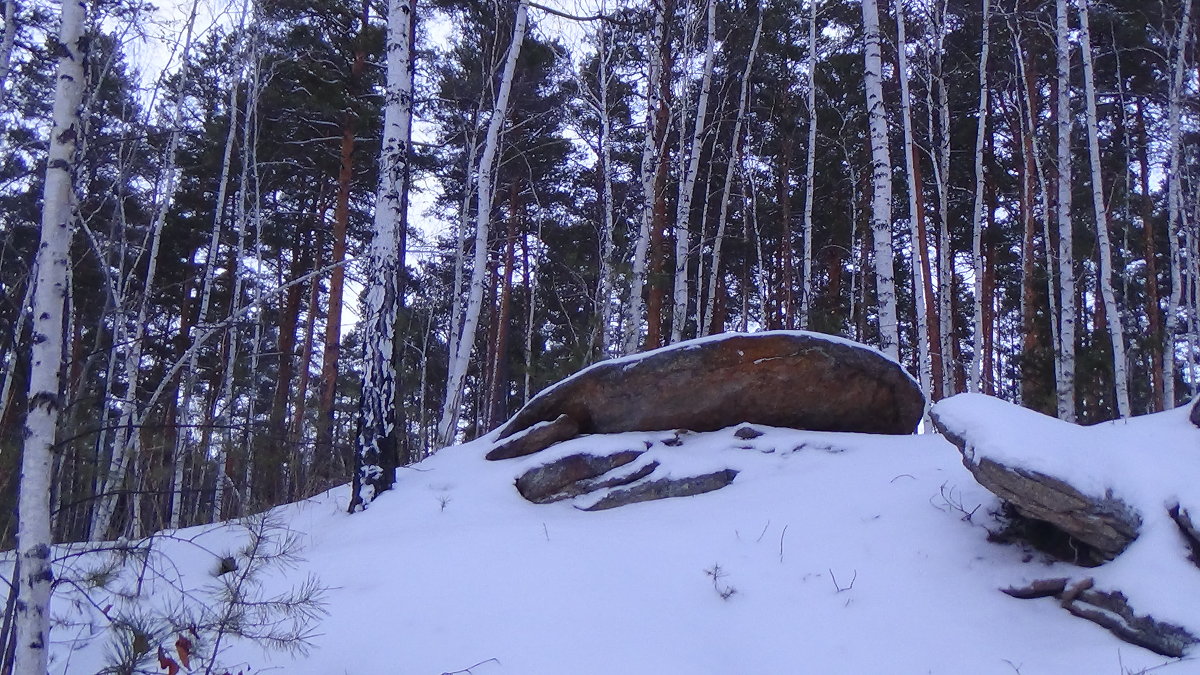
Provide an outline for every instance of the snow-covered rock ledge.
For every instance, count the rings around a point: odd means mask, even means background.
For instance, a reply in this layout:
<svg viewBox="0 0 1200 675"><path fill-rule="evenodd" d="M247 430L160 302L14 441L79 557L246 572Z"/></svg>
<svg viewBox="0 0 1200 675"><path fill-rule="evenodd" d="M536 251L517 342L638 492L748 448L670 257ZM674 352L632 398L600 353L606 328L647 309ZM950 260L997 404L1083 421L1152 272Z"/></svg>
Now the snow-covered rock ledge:
<svg viewBox="0 0 1200 675"><path fill-rule="evenodd" d="M1055 597L1071 613L1104 626L1123 639L1168 656L1182 656L1197 640L1200 618L1194 598L1200 597L1200 533L1192 516L1200 506L1200 431L1194 418L1200 417L1200 403L1162 413L1086 427L1064 422L992 397L976 394L962 394L939 402L930 411L936 429L959 448L965 465L978 482L1010 505L1013 517L1025 531L1038 533L1029 542L1070 564L1094 569L1057 578L1039 579L1004 591L1019 598Z"/></svg>

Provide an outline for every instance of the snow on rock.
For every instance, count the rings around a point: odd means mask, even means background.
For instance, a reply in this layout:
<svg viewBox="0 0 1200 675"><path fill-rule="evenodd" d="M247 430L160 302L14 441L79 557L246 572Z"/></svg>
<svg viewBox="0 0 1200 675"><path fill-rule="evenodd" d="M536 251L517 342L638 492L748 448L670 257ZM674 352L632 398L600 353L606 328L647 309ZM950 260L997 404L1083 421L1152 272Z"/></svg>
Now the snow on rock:
<svg viewBox="0 0 1200 675"><path fill-rule="evenodd" d="M960 449L964 464L981 484L1012 505L1024 517L1045 523L1069 536L1067 543L1081 563L1099 566L1071 584L1038 582L1015 592L1041 597L1040 588L1050 588L1068 611L1106 626L1125 639L1173 656L1182 654L1200 632L1200 569L1186 559L1189 545L1200 546L1191 517L1200 506L1200 430L1190 422L1188 408L1085 427L1067 423L992 397L976 394L961 394L938 402L929 413L938 429Z"/></svg>
<svg viewBox="0 0 1200 675"><path fill-rule="evenodd" d="M642 354L596 364L538 394L502 428L497 438L505 438L530 427L568 414L585 434L680 429L711 431L746 422L800 429L898 434L912 434L922 414L925 401L916 382L899 364L867 346L830 336L800 331L776 331L750 334L731 333L684 342Z"/></svg>

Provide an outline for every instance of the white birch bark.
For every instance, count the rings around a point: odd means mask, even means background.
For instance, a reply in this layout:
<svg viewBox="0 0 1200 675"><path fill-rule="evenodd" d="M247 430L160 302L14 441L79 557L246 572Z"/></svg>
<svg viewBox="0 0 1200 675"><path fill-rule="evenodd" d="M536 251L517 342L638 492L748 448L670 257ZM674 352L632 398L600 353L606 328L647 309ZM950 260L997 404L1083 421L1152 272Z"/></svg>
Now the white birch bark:
<svg viewBox="0 0 1200 675"><path fill-rule="evenodd" d="M891 170L886 111L883 99L881 41L880 24L876 0L863 0L862 7L864 26L864 57L865 61L864 82L872 160L872 178L873 182L871 224L873 233L875 278L878 309L879 347L886 355L899 360L899 334L894 275L891 224Z"/></svg>
<svg viewBox="0 0 1200 675"><path fill-rule="evenodd" d="M731 196L733 176L740 163L740 143L745 121L745 113L749 99L750 77L757 54L763 27L763 14L760 12L742 77L738 108L734 124L730 155L724 180L723 195L716 227L706 304L701 320L699 335L704 336L710 335L715 307L715 302L721 265L721 252Z"/></svg>
<svg viewBox="0 0 1200 675"><path fill-rule="evenodd" d="M1056 62L1057 106L1056 110L1057 132L1056 218L1059 231L1059 261L1058 265L1060 294L1059 345L1057 352L1057 407L1059 419L1070 422L1075 422L1075 315L1076 311L1073 242L1073 226L1071 220L1071 143L1072 119L1071 115L1069 6L1067 0L1056 0Z"/></svg>
<svg viewBox="0 0 1200 675"><path fill-rule="evenodd" d="M817 0L809 0L810 8L808 27L808 45L807 68L808 74L807 111L809 116L806 155L805 202L803 218L803 228L802 291L800 309L800 325L804 330L809 328L812 298L813 236L813 209L815 194L815 160L817 132L816 85L815 75L817 48L816 38Z"/></svg>
<svg viewBox="0 0 1200 675"><path fill-rule="evenodd" d="M916 181L916 150L908 76L906 25L902 0L895 5L897 32L897 46L904 142L905 163L908 185L909 221L911 236L911 262L918 345L918 368L921 387L926 396L927 401L932 399L932 366L926 310L926 302L924 276L922 261L927 252L922 249L923 243L919 235L917 221L922 188Z"/></svg>
<svg viewBox="0 0 1200 675"><path fill-rule="evenodd" d="M106 538L115 510L117 496L114 492L123 486L127 478L135 434L131 424L136 413L139 376L142 370L142 354L150 302L156 278L161 235L178 184L177 153L181 137L184 100L182 96L169 118L170 132L167 149L164 153L163 186L157 201L149 234L147 266L140 302L124 364L127 387L125 394L118 403L119 413L116 437L108 470L100 479L99 488L100 497L89 530L89 540L96 541ZM184 42L181 52L180 91L186 91L190 73L188 66L198 2L193 2L185 28Z"/></svg>
<svg viewBox="0 0 1200 675"><path fill-rule="evenodd" d="M413 0L388 0L386 40L387 84L382 148L380 154L380 180L373 223L373 234L368 254L368 285L366 290L363 381L355 450L355 470L350 511L365 509L380 492L390 489L393 484L396 452L395 423L396 374L393 359L396 320L399 304L396 285L397 273L403 263L399 256L401 229L406 221L403 209L409 158L408 140L411 134L413 89L410 40L414 5Z"/></svg>
<svg viewBox="0 0 1200 675"><path fill-rule="evenodd" d="M1176 39L1168 107L1168 141L1170 149L1169 162L1166 173L1168 184L1168 225L1167 232L1171 277L1171 291L1166 309L1166 317L1164 334L1163 373L1165 406L1168 410L1176 405L1175 380L1176 356L1175 342L1183 288L1181 269L1183 262L1179 238L1184 226L1183 220L1182 175L1182 126L1181 103L1185 71L1186 47L1191 31L1191 2L1183 2L1183 14Z"/></svg>
<svg viewBox="0 0 1200 675"><path fill-rule="evenodd" d="M235 205L236 213L234 220L237 234L237 242L233 253L234 283L230 300L230 317L237 315L243 305L243 296L246 274L245 260L247 231L250 217L246 205L250 197L254 139L253 129L258 92L253 74L258 64L254 63L255 47L251 44L247 51L251 76L247 82L246 109L242 117L241 167ZM241 329L237 323L232 322L226 337L228 346L225 357L221 397L215 426L221 431L222 440L216 444L214 494L211 515L212 522L220 522L224 516L224 498L227 487L232 487L227 468L229 451L235 444L234 416L236 399L234 393L234 365L238 360Z"/></svg>
<svg viewBox="0 0 1200 675"><path fill-rule="evenodd" d="M688 161L680 184L675 227L675 265L671 343L681 341L687 317L688 301L688 264L691 238L689 224L701 152L706 134L706 121L711 89L715 51L716 13L715 0L706 0L706 26L707 34L702 79L689 148Z"/></svg>
<svg viewBox="0 0 1200 675"><path fill-rule="evenodd" d="M985 203L984 195L985 173L984 151L988 122L988 59L990 47L990 0L983 0L981 53L978 72L980 89L977 113L977 125L974 152L975 183L972 222L972 255L974 278L973 319L973 352L967 390L977 393L981 390L983 371L983 353L984 341L983 303L991 301L983 297L983 280L985 265L982 247Z"/></svg>
<svg viewBox="0 0 1200 675"><path fill-rule="evenodd" d="M639 228L632 256L631 288L624 329L623 354L636 353L640 341L643 306L642 295L646 281L647 269L647 254L655 193L656 158L659 150L656 140L656 113L661 101L661 82L663 67L660 45L665 33L665 11L661 0L652 0L653 26L647 47L649 56L647 86L646 120L640 174L644 202L642 207Z"/></svg>
<svg viewBox="0 0 1200 675"><path fill-rule="evenodd" d="M69 0L62 3L54 103L44 188L40 238L36 261L30 376L19 489L17 551L20 558L15 623L14 675L43 675L47 672L50 631L49 606L53 577L50 561L51 528L50 513L51 472L60 412L65 341L63 315L69 290L68 279L69 253L74 221L73 167L79 132L79 114L84 84L82 40L85 14L83 2Z"/></svg>
<svg viewBox="0 0 1200 675"><path fill-rule="evenodd" d="M1098 277L1112 348L1114 384L1118 416L1128 418L1132 413L1128 389L1125 341L1119 307L1116 300L1113 284L1113 258L1102 178L1102 170L1098 136L1098 122L1093 62L1090 38L1089 12L1087 0L1079 0L1080 36L1086 111L1086 121L1091 169L1092 194L1097 240L1100 257Z"/></svg>
<svg viewBox="0 0 1200 675"><path fill-rule="evenodd" d="M933 55L934 63L934 81L938 91L935 104L931 86L927 93L928 125L931 139L936 139L936 157L932 164L934 184L938 196L937 273L939 333L942 369L941 396L947 396L955 391L955 375L958 365L954 360L953 335L952 291L953 277L951 242L948 229L949 199L948 179L950 163L949 108L946 84L943 71L944 43L947 31L946 18L946 4L944 1L938 15L936 44ZM939 134L934 132L935 110Z"/></svg>
<svg viewBox="0 0 1200 675"><path fill-rule="evenodd" d="M239 94L239 87L231 86L228 100L229 122L214 210L214 215L204 267L204 275L195 325L202 326L207 320L214 282L225 204L227 200L231 160L237 134L237 117ZM169 514L169 526L173 529L180 527L183 513L184 471L187 460L187 443L190 432L187 426L194 418L193 397L196 384L199 350L191 350L182 393L182 401L179 407L179 417L185 428L178 436L174 451L171 487L172 496ZM246 5L244 0L240 25L244 25Z"/></svg>
<svg viewBox="0 0 1200 675"><path fill-rule="evenodd" d="M598 274L595 302L599 316L593 339L592 360L599 360L608 354L608 336L613 313L612 291L614 286L613 265L615 254L614 229L614 198L613 194L611 144L611 121L608 100L612 52L608 42L607 25L601 21L598 35L599 51L597 81L599 98L597 110L600 126L600 160L603 179L603 229L601 235L600 266ZM606 4L601 2L601 14L606 12Z"/></svg>
<svg viewBox="0 0 1200 675"><path fill-rule="evenodd" d="M3 12L3 37L0 41L0 111L4 111L7 106L7 98L8 88L7 83L11 68L11 58L14 50L16 33L18 28L15 17L17 0L2 0L4 5Z"/></svg>
<svg viewBox="0 0 1200 675"><path fill-rule="evenodd" d="M439 443L449 445L455 436L468 363L475 339L486 281L487 249L491 215L493 167L498 149L502 127L505 122L515 69L527 27L527 0L521 0L517 6L512 39L506 57L505 65L479 163L476 197L477 205L472 277L460 335L452 336L452 347L447 378L447 386L438 428Z"/></svg>

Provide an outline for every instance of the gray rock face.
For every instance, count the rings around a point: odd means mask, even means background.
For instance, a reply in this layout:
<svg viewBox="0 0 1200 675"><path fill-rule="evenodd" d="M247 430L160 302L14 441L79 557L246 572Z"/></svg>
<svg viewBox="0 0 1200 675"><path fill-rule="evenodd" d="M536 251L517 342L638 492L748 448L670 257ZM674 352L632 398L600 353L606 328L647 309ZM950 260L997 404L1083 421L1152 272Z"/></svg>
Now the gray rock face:
<svg viewBox="0 0 1200 675"><path fill-rule="evenodd" d="M610 509L634 503L669 498L696 495L716 490L726 486L732 482L738 472L732 469L725 469L711 473L687 478L666 478L639 483L626 488L613 490L601 499L583 510L594 511Z"/></svg>
<svg viewBox="0 0 1200 675"><path fill-rule="evenodd" d="M536 396L503 427L500 438L509 437L532 426L567 415L578 424L580 433L608 433L681 429L712 431L744 422L807 430L902 434L912 434L924 410L924 398L916 382L899 365L867 347L804 332L771 332L756 334L732 334L719 338L685 342L634 358L600 363L567 379Z"/></svg>
<svg viewBox="0 0 1200 675"><path fill-rule="evenodd" d="M1137 511L1111 494L1098 497L1086 494L1063 479L1023 468L1006 466L989 458L976 459L969 440L961 430L949 429L939 417L936 405L931 412L931 419L939 432L958 447L963 456L963 463L981 485L1013 506L1022 516L1046 523L1090 547L1093 551L1080 562L1096 565L1111 560L1121 553L1138 535L1142 520Z"/></svg>
<svg viewBox="0 0 1200 675"><path fill-rule="evenodd" d="M642 451L628 450L600 456L584 453L575 454L532 468L517 479L516 486L522 496L535 503L547 503L569 498L603 488L635 481L651 472L657 465L653 463L647 464L642 470L612 477L608 480L592 480L631 462L641 455Z"/></svg>

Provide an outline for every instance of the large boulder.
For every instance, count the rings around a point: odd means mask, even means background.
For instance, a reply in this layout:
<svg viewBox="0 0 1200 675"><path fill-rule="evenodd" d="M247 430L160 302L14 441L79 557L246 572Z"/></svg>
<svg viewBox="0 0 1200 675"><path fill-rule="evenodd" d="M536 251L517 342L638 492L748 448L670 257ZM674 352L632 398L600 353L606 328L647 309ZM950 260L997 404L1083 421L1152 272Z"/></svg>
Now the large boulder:
<svg viewBox="0 0 1200 675"><path fill-rule="evenodd" d="M685 342L630 357L598 363L538 394L502 428L499 439L567 414L578 426L580 433L609 433L682 429L713 431L744 422L782 427L823 431L906 434L913 433L924 411L924 398L917 383L900 365L870 347L834 337L799 331L779 331L750 334L729 334Z"/></svg>

